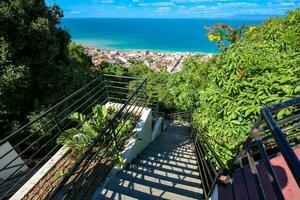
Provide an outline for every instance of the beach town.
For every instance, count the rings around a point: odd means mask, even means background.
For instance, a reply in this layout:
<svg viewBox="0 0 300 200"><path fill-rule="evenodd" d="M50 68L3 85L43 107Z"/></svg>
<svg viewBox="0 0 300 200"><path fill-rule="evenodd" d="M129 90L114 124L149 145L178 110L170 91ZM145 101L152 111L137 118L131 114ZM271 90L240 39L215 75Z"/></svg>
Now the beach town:
<svg viewBox="0 0 300 200"><path fill-rule="evenodd" d="M131 67L135 63L141 62L152 70L156 72L166 70L171 73L174 73L182 70L183 66L183 62L187 57L192 56L199 55L201 60L204 61L212 57L214 54L205 54L185 52L165 52L142 50L131 50L127 51L111 50L105 50L94 48L86 48L85 50L86 54L92 57L93 64L98 67L101 63L106 62L112 64L120 64L127 68Z"/></svg>

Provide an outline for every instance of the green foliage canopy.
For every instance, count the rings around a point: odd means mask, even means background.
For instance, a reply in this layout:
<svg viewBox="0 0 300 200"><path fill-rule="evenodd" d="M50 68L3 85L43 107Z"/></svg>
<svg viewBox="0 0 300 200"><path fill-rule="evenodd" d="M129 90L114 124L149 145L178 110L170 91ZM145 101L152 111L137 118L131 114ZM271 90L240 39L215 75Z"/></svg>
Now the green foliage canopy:
<svg viewBox="0 0 300 200"><path fill-rule="evenodd" d="M89 81L92 77L90 72L91 60L85 55L83 50L80 46L72 44L69 47L70 38L69 33L59 26L60 20L63 15L62 10L57 6L48 7L43 0L38 1L32 0L9 0L7 1L0 1L0 128L4 133L11 132L13 127L19 124L24 124L28 122L28 116L32 111L37 112L52 105Z"/></svg>
<svg viewBox="0 0 300 200"><path fill-rule="evenodd" d="M192 110L194 124L199 130L207 135L214 148L220 155L225 162L229 164L233 157L234 152L239 149L246 138L255 121L260 113L260 109L266 106L278 103L300 95L300 7L294 11L288 12L285 17L276 17L268 20L256 27L247 27L244 31L244 35L240 38L229 45L225 51L206 62L201 62L201 56L193 56L185 60L184 64L184 68L181 72L174 74L169 74L164 72L158 73L154 73L140 66L136 68L129 69L129 74L136 76L148 78L148 96L154 95L167 109L180 111L187 110ZM286 111L278 112L278 117L284 116Z"/></svg>
<svg viewBox="0 0 300 200"><path fill-rule="evenodd" d="M300 7L294 11L288 12L284 18L277 17L269 20L258 26L247 28L243 37L239 40L229 46L227 50L208 62L198 64L197 68L190 67L187 73L183 71L184 92L180 93L184 99L179 105L192 100L190 108L194 110L193 116L195 123L199 130L207 134L214 147L226 162L230 161L233 153L238 149L245 140L254 122L257 118L262 107L278 103L300 95ZM183 95L189 91L196 93L196 96ZM277 114L283 116L283 112ZM206 73L207 77L203 77ZM188 90L192 88L195 90Z"/></svg>

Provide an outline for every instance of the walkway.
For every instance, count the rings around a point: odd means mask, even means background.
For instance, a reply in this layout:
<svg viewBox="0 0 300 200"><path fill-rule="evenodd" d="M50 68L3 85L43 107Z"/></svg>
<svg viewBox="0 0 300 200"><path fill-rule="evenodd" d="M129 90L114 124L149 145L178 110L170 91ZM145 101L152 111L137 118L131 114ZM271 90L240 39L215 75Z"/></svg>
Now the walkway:
<svg viewBox="0 0 300 200"><path fill-rule="evenodd" d="M202 199L202 191L195 156L190 138L189 128L180 126L170 125L167 130L160 137L151 144L124 170L118 172L108 183L103 190L99 192L96 199L141 199L145 200L164 199L170 199L174 200L179 199Z"/></svg>

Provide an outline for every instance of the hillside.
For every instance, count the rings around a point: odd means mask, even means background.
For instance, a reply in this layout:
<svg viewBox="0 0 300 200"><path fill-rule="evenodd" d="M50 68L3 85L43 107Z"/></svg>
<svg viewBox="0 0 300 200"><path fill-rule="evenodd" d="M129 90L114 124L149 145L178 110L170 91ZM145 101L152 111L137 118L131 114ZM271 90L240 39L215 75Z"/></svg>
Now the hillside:
<svg viewBox="0 0 300 200"><path fill-rule="evenodd" d="M300 7L294 11L289 12L283 17L272 18L257 27L248 27L240 40L233 44L223 53L218 56L214 59L202 64L198 64L192 59L186 62L186 69L175 78L171 78L170 82L177 83L168 86L176 85L168 89L177 99L175 103L177 107L181 107L193 110L193 116L200 130L210 136L211 141L222 156L227 161L231 159L232 152L244 141L251 127L258 116L260 109L265 106L283 101L300 95ZM279 116L286 115L289 111L286 110L278 113Z"/></svg>
<svg viewBox="0 0 300 200"><path fill-rule="evenodd" d="M229 162L232 158L233 154L241 145L245 140L250 130L258 116L261 108L265 106L277 103L300 95L300 7L296 10L289 12L283 17L270 18L260 25L256 27L247 27L242 38L229 46L227 50L206 62L201 62L201 58L196 56L190 57L184 61L184 68L181 72L174 74L169 74L165 72L156 73L152 72L144 66L139 63L128 70L123 70L121 74L148 78L148 93L149 97L157 97L161 104L161 108L165 111L184 110L192 110L195 126L201 131L205 133L209 136L211 142L222 157L224 161ZM286 115L289 111L285 110L278 113L278 116ZM111 72L111 66L103 70Z"/></svg>

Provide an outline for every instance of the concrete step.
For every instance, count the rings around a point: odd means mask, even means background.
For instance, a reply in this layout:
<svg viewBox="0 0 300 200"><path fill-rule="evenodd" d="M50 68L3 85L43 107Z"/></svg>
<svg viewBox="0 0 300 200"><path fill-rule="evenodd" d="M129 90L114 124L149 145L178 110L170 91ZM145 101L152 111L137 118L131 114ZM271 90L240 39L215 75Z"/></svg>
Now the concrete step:
<svg viewBox="0 0 300 200"><path fill-rule="evenodd" d="M196 165L197 164L196 159L187 158L178 156L171 155L159 153L154 152L144 151L143 154L144 156L148 156L155 157L167 160L174 160L186 163L191 163Z"/></svg>
<svg viewBox="0 0 300 200"><path fill-rule="evenodd" d="M160 159L154 157L144 156L139 156L137 159L144 162L145 163L149 162L149 164L151 163L155 163L167 165L174 167L177 167L192 170L197 171L198 166L193 164L180 162L179 161Z"/></svg>
<svg viewBox="0 0 300 200"><path fill-rule="evenodd" d="M164 134L162 135L161 135L156 139L161 140L165 140L172 139L172 141L178 141L185 142L183 141L191 142L191 138L190 135L186 136L187 135L180 135L168 134Z"/></svg>
<svg viewBox="0 0 300 200"><path fill-rule="evenodd" d="M162 151L176 151L180 153L190 153L194 154L194 149L191 147L186 148L179 146L174 146L166 144L152 143L146 148L158 148Z"/></svg>
<svg viewBox="0 0 300 200"><path fill-rule="evenodd" d="M201 187L201 182L199 175L194 148L190 136L189 128L182 126L168 126L167 131L163 133L153 142L135 159L123 170L117 172L114 176L110 178L109 182L105 185L105 189L97 191L97 196L92 200L105 199L120 199L124 200L139 199L145 200L168 199L174 200L197 199L203 199L203 191Z"/></svg>
<svg viewBox="0 0 300 200"><path fill-rule="evenodd" d="M182 175L188 176L192 178L199 178L199 174L197 169L194 169L182 167L175 165L158 162L150 161L146 160L134 159L132 163L143 167L150 167L156 169L161 170L172 173L173 172L180 173L178 174L182 173Z"/></svg>
<svg viewBox="0 0 300 200"><path fill-rule="evenodd" d="M189 143L178 142L172 143L174 142L162 141L158 140L151 143L152 144L153 144L161 146L167 145L168 148L175 148L173 147L179 148L184 150L188 149L188 150L193 148L194 146Z"/></svg>
<svg viewBox="0 0 300 200"><path fill-rule="evenodd" d="M183 141L187 141L191 142L191 136L189 135L177 135L165 133L161 135L156 139L170 139L171 136L172 140L176 141L180 140Z"/></svg>
<svg viewBox="0 0 300 200"><path fill-rule="evenodd" d="M185 137L185 136L183 137L179 136L181 137L170 135L161 135L154 141L158 142L156 141L161 141L165 142L165 141L169 143L173 143L175 144L179 142L180 143L190 144L192 141L190 137Z"/></svg>
<svg viewBox="0 0 300 200"><path fill-rule="evenodd" d="M106 200L110 199L119 200L130 200L135 199L152 200L156 200L167 199L165 198L160 198L160 195L164 193L164 191L155 191L156 196L155 194L151 192L151 188L138 184L131 183L128 181L124 181L114 177L111 177L109 182L106 186L102 191L96 191L98 192L94 194L93 200Z"/></svg>
<svg viewBox="0 0 300 200"><path fill-rule="evenodd" d="M169 144L166 140L166 142L162 141L155 141L151 143L151 146L154 145L161 147L181 150L185 151L186 150L192 151L194 146L189 143L189 144L180 143L180 142L175 143L169 142ZM166 145L168 146L165 146Z"/></svg>
<svg viewBox="0 0 300 200"><path fill-rule="evenodd" d="M191 156L195 156L194 150L193 152L182 151L184 150L173 149L165 148L153 145L152 146L150 145L144 150L156 152L172 153L182 154Z"/></svg>
<svg viewBox="0 0 300 200"><path fill-rule="evenodd" d="M129 173L133 172L144 176L148 176L162 180L189 186L193 187L200 188L201 184L201 182L198 175L191 176L187 173L179 172L152 167L151 166L139 165L132 164L132 165L125 170L124 169L124 173Z"/></svg>
<svg viewBox="0 0 300 200"><path fill-rule="evenodd" d="M202 188L201 190L200 185L199 183L196 187L194 186L186 185L182 184L179 182L173 182L169 180L165 179L161 179L147 175L133 172L131 171L122 171L122 173L118 173L116 177L124 181L124 180L143 185L148 187L157 189L162 190L166 192L170 192L173 196L182 195L186 197L196 198L200 197L202 193Z"/></svg>
<svg viewBox="0 0 300 200"><path fill-rule="evenodd" d="M165 164L169 164L177 166L184 167L190 169L197 169L197 165L193 163L178 161L179 160L166 159L160 158L153 156L145 155L141 154L143 155L138 156L138 159L150 161L163 163Z"/></svg>
<svg viewBox="0 0 300 200"><path fill-rule="evenodd" d="M110 182L106 189L102 191L102 193L106 194L101 196L105 198L98 198L101 199L108 199L106 198L113 199L132 199L155 200L167 199L172 200L183 200L202 199L202 194L200 193L192 192L188 191L186 194L186 191L180 191L176 193L168 191L169 190L163 190L166 188L159 188L159 184L154 184L150 186L146 186L146 185L135 182L122 179L119 179L114 177ZM167 189L172 189L172 186ZM182 193L184 194L180 194L180 192Z"/></svg>
<svg viewBox="0 0 300 200"><path fill-rule="evenodd" d="M179 146L184 146L188 147L191 146L192 142L191 144L191 141L185 140L175 140L170 137L167 138L169 139L160 138L156 140L153 142L154 144L157 143L161 144L162 143L170 145Z"/></svg>
<svg viewBox="0 0 300 200"><path fill-rule="evenodd" d="M167 133L179 134L182 135L187 134L185 135L190 135L189 131L190 131L191 128L186 126L182 126L173 124L169 124L171 125L167 126Z"/></svg>
<svg viewBox="0 0 300 200"><path fill-rule="evenodd" d="M192 154L176 153L177 152L168 151L170 152L166 151L161 151L153 149L147 149L143 152L150 152L154 154L170 155L171 156L179 157L183 158L196 160L196 156Z"/></svg>

